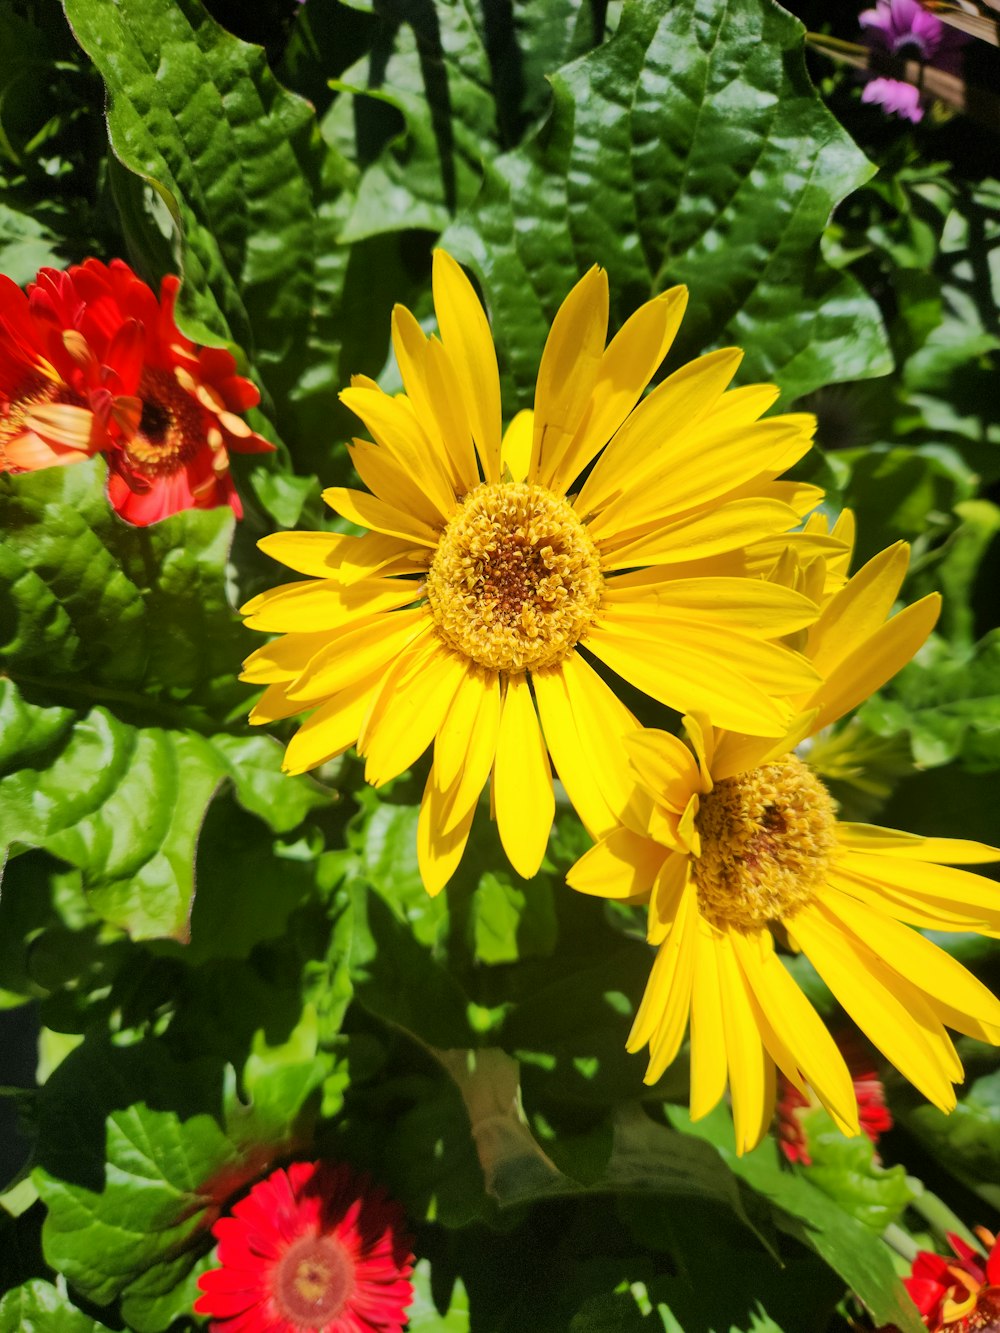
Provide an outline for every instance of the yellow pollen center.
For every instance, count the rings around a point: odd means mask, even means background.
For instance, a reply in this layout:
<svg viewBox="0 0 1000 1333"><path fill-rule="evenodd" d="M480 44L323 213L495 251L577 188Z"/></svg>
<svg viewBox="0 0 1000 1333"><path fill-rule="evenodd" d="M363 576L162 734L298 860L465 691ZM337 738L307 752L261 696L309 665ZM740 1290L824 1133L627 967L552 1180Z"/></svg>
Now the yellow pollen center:
<svg viewBox="0 0 1000 1333"><path fill-rule="evenodd" d="M825 881L835 843L836 812L834 802L822 782L793 754L721 782L701 800L696 822L701 842L701 853L693 862L699 905L704 915L718 925L756 931L773 921L786 920L810 901Z"/></svg>
<svg viewBox="0 0 1000 1333"><path fill-rule="evenodd" d="M599 554L585 527L568 502L537 485L510 483L485 483L471 491L442 534L426 579L427 598L440 636L449 645L485 668L513 672L539 669L564 659L593 623L601 604L603 585Z"/></svg>
<svg viewBox="0 0 1000 1333"><path fill-rule="evenodd" d="M138 391L142 404L142 413L138 430L126 447L127 456L137 472L149 477L173 473L195 455L206 442L202 410L196 399L182 388L169 371L146 367L142 373Z"/></svg>

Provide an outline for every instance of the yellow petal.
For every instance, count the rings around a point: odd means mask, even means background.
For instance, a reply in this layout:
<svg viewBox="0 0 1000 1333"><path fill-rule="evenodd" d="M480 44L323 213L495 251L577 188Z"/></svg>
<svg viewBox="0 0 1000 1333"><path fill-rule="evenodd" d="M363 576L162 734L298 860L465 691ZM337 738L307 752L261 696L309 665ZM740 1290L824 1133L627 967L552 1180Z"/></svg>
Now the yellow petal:
<svg viewBox="0 0 1000 1333"><path fill-rule="evenodd" d="M48 403L29 406L25 413L25 423L47 442L86 454L93 449L98 434L94 414L90 409L74 405Z"/></svg>
<svg viewBox="0 0 1000 1333"><path fill-rule="evenodd" d="M843 846L853 851L876 854L885 854L922 861L952 865L983 863L1000 861L1000 848L973 841L958 839L925 837L906 832L866 824L837 822L837 838Z"/></svg>
<svg viewBox="0 0 1000 1333"><path fill-rule="evenodd" d="M676 335L687 304L687 288L675 287L645 303L629 319L605 350L600 363L588 413L584 417L576 435L555 465L548 481L542 481L558 494L566 494L575 479L612 437L638 402Z"/></svg>
<svg viewBox="0 0 1000 1333"><path fill-rule="evenodd" d="M700 513L671 524L661 525L634 538L620 536L602 543L601 567L608 571L646 565L668 565L673 562L692 561L739 549L773 533L785 531L797 522L798 516L792 508L775 500L754 498L726 503L708 513Z"/></svg>
<svg viewBox="0 0 1000 1333"><path fill-rule="evenodd" d="M800 910L789 925L798 946L805 952L840 1004L869 1038L911 1083L942 1110L950 1110L955 1104L954 1090L942 1067L945 1054L937 1033L929 1029L921 1014L912 1012L912 997L906 996L911 1005L902 1002L898 994L904 987L889 988L878 979L882 969L877 958L861 942L834 923L817 902Z"/></svg>
<svg viewBox="0 0 1000 1333"><path fill-rule="evenodd" d="M737 1155L752 1150L765 1134L773 1117L775 1101L775 1086L772 1061L765 1051L743 975L736 961L731 932L718 932L716 952L734 1121Z"/></svg>
<svg viewBox="0 0 1000 1333"><path fill-rule="evenodd" d="M248 627L267 632L279 632L332 630L355 618L368 617L405 606L419 596L419 584L407 580L369 579L346 585L334 580L311 580L285 585L255 597L241 609Z"/></svg>
<svg viewBox="0 0 1000 1333"><path fill-rule="evenodd" d="M463 820L467 811L475 805L492 769L495 759L501 711L500 687L496 673L486 672L471 665L435 738L435 766L436 780L447 795L446 809L442 815L442 832L448 831Z"/></svg>
<svg viewBox="0 0 1000 1333"><path fill-rule="evenodd" d="M1000 1024L1000 1001L954 958L913 928L899 923L886 913L876 911L847 895L828 889L821 896L827 910L882 958L889 967L907 978L921 990L954 1006L981 1022L992 1025Z"/></svg>
<svg viewBox="0 0 1000 1333"><path fill-rule="evenodd" d="M558 667L532 672L532 680L539 717L551 759L573 806L591 837L597 839L614 828L617 822L583 744L570 700L564 672Z"/></svg>
<svg viewBox="0 0 1000 1333"><path fill-rule="evenodd" d="M331 487L322 491L322 497L327 504L341 515L359 526L421 546L436 548L439 538L439 533L416 518L364 492L341 487Z"/></svg>
<svg viewBox="0 0 1000 1333"><path fill-rule="evenodd" d="M442 249L434 252L432 281L434 302L443 345L464 389L465 406L486 481L500 481L501 407L499 376L494 345L485 312L471 284L456 261Z"/></svg>
<svg viewBox="0 0 1000 1333"><path fill-rule="evenodd" d="M676 736L656 729L644 728L625 738L623 743L637 778L658 803L679 814L686 808L692 795L702 789L701 775L695 758L690 749Z"/></svg>
<svg viewBox="0 0 1000 1333"><path fill-rule="evenodd" d="M929 635L940 613L940 594L932 593L920 601L904 609L887 622L861 647L837 665L809 702L820 706L817 729L830 725L877 690L910 660Z"/></svg>
<svg viewBox="0 0 1000 1333"><path fill-rule="evenodd" d="M432 526L436 526L435 515L446 519L455 508L455 494L448 469L448 457L439 438L431 439L423 427L410 400L402 395L394 397L377 388L372 389L352 387L342 392L340 396L345 405L364 421L377 444L367 457L373 469L370 479L357 467L370 490L381 498L410 512L412 506L399 505L392 495L383 491L376 465L381 461L381 475L403 493L417 492L418 505L414 512Z"/></svg>
<svg viewBox="0 0 1000 1333"><path fill-rule="evenodd" d="M712 410L735 373L743 354L736 349L722 349L692 361L671 375L648 395L624 423L596 463L575 502L576 511L585 519L596 514L617 497L632 494L640 476L661 475L671 466L678 443L692 427Z"/></svg>
<svg viewBox="0 0 1000 1333"><path fill-rule="evenodd" d="M777 1050L770 1051L792 1082L799 1076L807 1081L844 1133L852 1135L859 1133L857 1100L851 1075L839 1047L821 1019L774 952L772 939L768 931L751 938L731 932L730 938L744 976L774 1034L786 1049L794 1065L790 1070Z"/></svg>
<svg viewBox="0 0 1000 1333"><path fill-rule="evenodd" d="M457 507L454 491L449 486L443 495L441 485L432 485L426 477L421 477L409 471L393 459L387 450L366 440L355 438L347 449L355 470L369 491L391 507L416 519L433 529L441 528Z"/></svg>
<svg viewBox="0 0 1000 1333"><path fill-rule="evenodd" d="M657 1081L676 1056L682 1042L689 1018L695 956L694 943L699 922L693 893L689 892L682 900L673 929L659 949L647 989L652 989L655 997L657 1023L649 1038L650 1054L644 1082L651 1084ZM637 1026L643 1012L641 1004L636 1020ZM631 1034L628 1049L635 1049Z"/></svg>
<svg viewBox="0 0 1000 1333"><path fill-rule="evenodd" d="M503 475L509 474L513 481L520 482L526 480L531 460L533 429L533 413L528 408L516 414L504 434L501 446L501 459Z"/></svg>
<svg viewBox="0 0 1000 1333"><path fill-rule="evenodd" d="M302 705L288 701L284 683L279 682L269 685L251 711L248 720L251 725L264 725L293 716L303 711Z"/></svg>
<svg viewBox="0 0 1000 1333"><path fill-rule="evenodd" d="M810 624L818 612L815 604L792 589L744 578L716 577L675 579L667 571L647 570L620 576L607 580L603 605L623 610L662 610L684 618L737 629L741 632L767 639L780 637Z"/></svg>
<svg viewBox="0 0 1000 1333"><path fill-rule="evenodd" d="M328 631L312 634L293 634L271 641L251 654L244 661L240 679L252 684L265 684L293 681L316 653L322 650L330 639Z"/></svg>
<svg viewBox="0 0 1000 1333"><path fill-rule="evenodd" d="M265 554L299 573L325 579L335 579L341 582L352 582L361 577L370 577L392 565L392 574L414 572L427 567L428 555L424 548L415 549L397 538L371 533L358 537L335 533L295 531L269 534L256 543Z"/></svg>
<svg viewBox="0 0 1000 1333"><path fill-rule="evenodd" d="M661 1024L665 1013L676 999L683 1012L683 1022L687 1022L691 983L689 978L685 995L683 983L679 995L672 992L679 962L693 962L693 951L687 947L699 922L695 890L692 882L678 906L672 929L657 950L652 969L626 1044L626 1050L634 1053L648 1043Z"/></svg>
<svg viewBox="0 0 1000 1333"><path fill-rule="evenodd" d="M573 287L556 313L542 354L536 385L531 463L526 480L550 487L551 479L588 408L605 348L609 302L607 274L595 265Z"/></svg>
<svg viewBox="0 0 1000 1333"><path fill-rule="evenodd" d="M719 660L711 651L699 652L693 644L665 639L659 646L658 657L649 636L625 632L606 622L600 624L586 637L585 646L627 681L666 706L682 712L706 712L721 726L754 735L779 735L785 732L789 718L789 710L757 687L745 675Z"/></svg>
<svg viewBox="0 0 1000 1333"><path fill-rule="evenodd" d="M432 632L411 642L384 677L359 741L359 752L366 758L365 779L377 787L409 768L432 742L468 668L467 660L443 646Z"/></svg>
<svg viewBox="0 0 1000 1333"><path fill-rule="evenodd" d="M934 911L940 908L956 912L965 918L964 929L995 931L1000 929L1000 893L995 882L973 873L934 863L916 861L911 857L898 858L891 854L870 854L843 850L837 861L837 868L842 872L859 876L902 901L908 900Z"/></svg>
<svg viewBox="0 0 1000 1333"><path fill-rule="evenodd" d="M311 657L288 689L289 698L301 701L304 706L318 702L363 678L387 668L425 626L429 618L426 608L412 608L350 622L341 628L328 632L325 646Z"/></svg>
<svg viewBox="0 0 1000 1333"><path fill-rule="evenodd" d="M692 868L690 858L682 853L674 852L664 861L652 886L648 910L647 929L647 938L651 944L659 945L672 929L683 904L690 895L690 888L692 881Z"/></svg>
<svg viewBox="0 0 1000 1333"><path fill-rule="evenodd" d="M417 836L417 848L418 864L424 885L430 895L435 896L440 893L457 869L466 846L475 810L475 803L470 805L453 828L445 833L442 827L449 797L439 788L433 764L425 788L418 819Z"/></svg>
<svg viewBox="0 0 1000 1333"><path fill-rule="evenodd" d="M989 929L989 909L980 909L979 914L971 914L966 906L953 907L944 900L889 887L870 877L862 876L851 869L849 856L844 856L832 863L828 871L828 881L831 886L879 910L890 914L896 919L923 929L950 931L974 931L985 934L998 933Z"/></svg>
<svg viewBox="0 0 1000 1333"><path fill-rule="evenodd" d="M494 794L497 821L502 844L515 870L526 880L537 872L546 848L555 810L550 766L526 676L509 676L499 729L494 772Z"/></svg>
<svg viewBox="0 0 1000 1333"><path fill-rule="evenodd" d="M718 967L715 929L702 919L697 934L690 1021L691 1071L690 1118L695 1122L710 1112L722 1097L726 1086L728 1070Z"/></svg>
<svg viewBox="0 0 1000 1333"><path fill-rule="evenodd" d="M282 769L292 774L300 774L325 762L344 752L355 743L373 692L377 686L377 677L370 677L353 685L319 708L305 721L287 747Z"/></svg>
<svg viewBox="0 0 1000 1333"><path fill-rule="evenodd" d="M888 617L905 576L909 560L909 546L899 541L873 558L826 604L809 634L807 651L819 670L826 675L856 649L863 646Z"/></svg>
<svg viewBox="0 0 1000 1333"><path fill-rule="evenodd" d="M577 861L566 875L567 884L576 891L589 895L617 899L632 899L649 893L669 853L663 845L620 826L607 835Z"/></svg>

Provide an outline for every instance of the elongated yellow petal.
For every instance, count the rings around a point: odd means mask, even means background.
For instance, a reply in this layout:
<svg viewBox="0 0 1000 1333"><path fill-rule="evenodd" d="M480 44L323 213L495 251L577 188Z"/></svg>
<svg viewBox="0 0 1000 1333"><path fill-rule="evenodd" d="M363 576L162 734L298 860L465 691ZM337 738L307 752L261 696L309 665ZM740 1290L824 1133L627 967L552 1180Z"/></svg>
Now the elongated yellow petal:
<svg viewBox="0 0 1000 1333"><path fill-rule="evenodd" d="M985 929L992 931L1000 929L1000 893L995 882L970 872L934 863L916 861L911 857L897 858L890 854L870 854L843 850L836 863L839 871L860 876L865 880L894 894L904 895L918 906L924 903L929 910L936 910L939 906L965 915L967 929Z"/></svg>
<svg viewBox="0 0 1000 1333"><path fill-rule="evenodd" d="M302 725L287 747L283 764L284 771L294 774L302 773L323 763L347 750L355 742L373 692L377 688L378 677L370 677L343 691L314 712Z"/></svg>
<svg viewBox="0 0 1000 1333"><path fill-rule="evenodd" d="M513 481L520 482L526 479L531 462L533 429L533 413L526 409L516 414L504 434L501 446L501 459L503 475L509 474Z"/></svg>
<svg viewBox="0 0 1000 1333"><path fill-rule="evenodd" d="M445 520L455 508L455 491L449 472L448 455L440 440L429 437L410 400L404 396L393 397L379 389L351 388L342 392L340 396L345 405L363 420L377 443L370 457L373 463L383 462L382 475L387 479L394 476L397 489L407 484L421 496L420 505L414 512L432 526L436 526L435 515ZM381 498L393 503L392 496L382 491L378 471L373 471L371 480L362 475L370 489Z"/></svg>
<svg viewBox="0 0 1000 1333"><path fill-rule="evenodd" d="M248 720L251 725L264 725L293 716L303 711L302 705L288 701L284 683L279 682L269 685L252 709Z"/></svg>
<svg viewBox="0 0 1000 1333"><path fill-rule="evenodd" d="M242 608L248 627L269 632L277 632L333 630L358 615L369 616L401 607L414 600L419 591L418 584L406 580L368 579L347 586L335 580L313 580L285 585L255 597Z"/></svg>
<svg viewBox="0 0 1000 1333"><path fill-rule="evenodd" d="M359 526L400 539L408 543L433 548L437 546L439 533L417 519L367 493L342 487L329 487L322 492L322 498L332 509Z"/></svg>
<svg viewBox="0 0 1000 1333"><path fill-rule="evenodd" d="M485 478L489 481L500 481L501 408L499 376L494 346L485 312L471 284L456 261L443 250L434 251L432 280L434 303L444 347L460 381L465 387L464 402Z"/></svg>
<svg viewBox="0 0 1000 1333"><path fill-rule="evenodd" d="M626 1044L626 1050L634 1053L647 1044L661 1025L666 1010L676 998L683 1012L683 1022L687 1020L690 995L690 980L685 995L683 984L679 995L672 995L673 985L679 962L688 953L693 966L693 952L685 947L698 924L697 903L693 883L679 904L671 932L657 950L649 978Z"/></svg>
<svg viewBox="0 0 1000 1333"><path fill-rule="evenodd" d="M740 578L714 577L674 579L666 571L650 570L614 577L607 581L604 597L604 606L624 610L654 608L691 620L701 620L712 626L722 625L766 639L780 637L808 625L818 612L815 604L790 588Z"/></svg>
<svg viewBox="0 0 1000 1333"><path fill-rule="evenodd" d="M1000 861L1000 848L973 841L958 839L925 837L902 831L859 823L837 822L837 837L842 845L852 851L875 854L885 854L922 861L952 865L983 863Z"/></svg>
<svg viewBox="0 0 1000 1333"><path fill-rule="evenodd" d="M695 955L695 942L699 921L693 893L688 893L681 902L671 934L660 947L660 953L671 951L669 967L664 969L664 974L654 982L660 957L659 953L648 986L654 986L659 1010L657 1024L649 1039L649 1064L643 1081L649 1084L656 1082L677 1055L687 1027L690 1011Z"/></svg>
<svg viewBox="0 0 1000 1333"><path fill-rule="evenodd" d="M667 857L672 855L665 847L624 827L619 827L607 835L580 858L567 874L567 883L575 890L589 895L617 899L633 899L649 893Z"/></svg>
<svg viewBox="0 0 1000 1333"><path fill-rule="evenodd" d="M441 344L435 339L427 338L414 316L404 306L398 305L393 309L392 324L393 345L406 391L420 420L435 426L447 456L446 470L457 494L464 494L480 482L468 417L454 370Z"/></svg>
<svg viewBox="0 0 1000 1333"><path fill-rule="evenodd" d="M573 652L559 664L585 759L601 789L602 796L617 819L636 829L644 829L649 807L648 799L638 791L622 743L624 737L635 733L639 728L638 722L613 691L578 653Z"/></svg>
<svg viewBox="0 0 1000 1333"><path fill-rule="evenodd" d="M460 686L435 740L435 772L439 783L448 796L447 808L442 815L442 832L448 832L464 819L466 811L475 805L492 769L495 759L501 711L500 685L496 675L471 666Z"/></svg>
<svg viewBox="0 0 1000 1333"><path fill-rule="evenodd" d="M879 910L890 914L896 919L923 929L950 931L975 931L986 934L999 933L989 929L989 908L970 912L968 906L962 905L954 907L945 900L887 886L876 879L861 875L851 869L848 857L842 857L833 863L828 871L828 880L831 886Z"/></svg>
<svg viewBox="0 0 1000 1333"><path fill-rule="evenodd" d="M329 641L329 631L306 634L289 634L268 643L250 655L244 662L240 679L249 683L262 684L293 681L308 664L314 655L322 650Z"/></svg>
<svg viewBox="0 0 1000 1333"><path fill-rule="evenodd" d="M830 725L868 697L907 663L930 634L940 612L941 598L933 592L920 601L904 609L887 622L862 646L835 667L821 687L808 702L820 706L817 729Z"/></svg>
<svg viewBox="0 0 1000 1333"><path fill-rule="evenodd" d="M790 925L794 937L845 1010L885 1056L930 1100L945 1112L953 1108L955 1100L952 1084L942 1067L943 1052L937 1034L927 1030L925 1022L880 981L878 959L855 937L848 936L824 911L821 905L815 902L799 911Z"/></svg>
<svg viewBox="0 0 1000 1333"><path fill-rule="evenodd" d="M716 941L716 952L736 1143L738 1155L753 1149L764 1135L773 1116L775 1095L774 1090L773 1065L763 1046L743 977L735 958L731 934L719 931Z"/></svg>
<svg viewBox="0 0 1000 1333"><path fill-rule="evenodd" d="M825 675L859 647L863 646L888 617L905 576L909 560L909 546L899 541L871 559L823 608L808 637L807 653Z"/></svg>
<svg viewBox="0 0 1000 1333"><path fill-rule="evenodd" d="M257 546L267 555L299 573L320 578L337 578L339 565L344 555L359 545L364 539L341 534L318 532L281 532L267 535L258 541ZM405 549L404 545L396 539L390 539L393 543L393 554Z"/></svg>
<svg viewBox="0 0 1000 1333"><path fill-rule="evenodd" d="M695 938L695 959L690 1020L691 1071L690 1117L693 1122L699 1120L713 1109L724 1093L728 1074L725 1034L717 955L716 930L702 919Z"/></svg>
<svg viewBox="0 0 1000 1333"><path fill-rule="evenodd" d="M434 739L468 668L467 660L443 646L433 634L412 641L386 675L359 743L359 750L366 758L365 779L377 788L411 766Z"/></svg>
<svg viewBox="0 0 1000 1333"><path fill-rule="evenodd" d="M384 668L388 668L396 658L426 625L429 619L426 608L400 610L374 617L364 617L352 620L340 628L329 632L325 647L311 657L288 689L289 698L301 701L304 706L317 702Z"/></svg>
<svg viewBox="0 0 1000 1333"><path fill-rule="evenodd" d="M537 871L544 855L555 809L550 766L526 676L509 677L499 729L494 774L494 794L497 822L502 843L512 865L523 878L531 878Z"/></svg>
<svg viewBox="0 0 1000 1333"><path fill-rule="evenodd" d="M647 939L651 944L659 945L671 930L685 900L689 893L692 877L692 868L690 858L682 853L674 853L664 861L652 885L647 918Z"/></svg>
<svg viewBox="0 0 1000 1333"><path fill-rule="evenodd" d="M619 536L602 542L602 567L607 570L626 569L646 564L661 565L705 558L738 549L776 532L784 532L797 522L798 516L793 508L774 500L756 498L731 502L706 513L700 513L668 525L659 525L637 537L631 538Z"/></svg>
<svg viewBox="0 0 1000 1333"><path fill-rule="evenodd" d="M549 753L573 806L591 837L597 839L614 828L617 822L584 746L571 703L564 672L558 667L531 673L539 716Z"/></svg>
<svg viewBox="0 0 1000 1333"><path fill-rule="evenodd" d="M808 1082L844 1133L855 1134L859 1132L857 1103L851 1074L836 1042L810 1003L775 954L770 932L762 932L755 937L743 936L734 931L730 936L736 956L745 978L774 1034L787 1050L795 1066L791 1069L773 1048L771 1053L791 1081L796 1082L798 1073Z"/></svg>
<svg viewBox="0 0 1000 1333"><path fill-rule="evenodd" d="M604 351L591 398L590 407L577 432L547 480L540 476L539 480L560 495L566 493L574 480L613 436L639 401L645 388L663 359L678 330L687 302L687 288L675 287L645 303L633 314Z"/></svg>
<svg viewBox="0 0 1000 1333"><path fill-rule="evenodd" d="M450 794L443 792L437 782L433 764L425 788L418 819L417 834L417 850L418 864L424 885L431 897L439 894L456 871L466 846L475 810L475 803L470 804L455 825L445 833L443 826Z"/></svg>
<svg viewBox="0 0 1000 1333"><path fill-rule="evenodd" d="M888 914L876 911L850 896L829 888L822 893L822 900L828 911L883 959L888 966L907 978L920 989L960 1009L981 1022L992 1025L1000 1025L1000 1001L954 958L916 930L896 921Z"/></svg>
<svg viewBox="0 0 1000 1333"><path fill-rule="evenodd" d="M556 313L541 358L535 391L532 454L527 480L547 486L569 443L580 425L591 399L606 341L609 304L607 274L596 266L590 269L571 290Z"/></svg>
<svg viewBox="0 0 1000 1333"><path fill-rule="evenodd" d="M706 712L721 726L754 735L779 735L785 732L789 719L789 709L769 696L739 671L718 660L711 650L702 652L694 645L664 639L656 656L648 635L629 633L608 622L601 622L587 637L584 645L623 678L668 707L685 712ZM734 638L733 649L739 641Z"/></svg>
<svg viewBox="0 0 1000 1333"><path fill-rule="evenodd" d="M419 478L398 462L384 448L363 439L355 439L348 447L348 452L356 472L371 493L390 506L417 519L432 529L440 528L458 505L451 487L445 493L440 485L430 486L425 478Z"/></svg>
<svg viewBox="0 0 1000 1333"><path fill-rule="evenodd" d="M576 511L584 518L595 515L616 498L631 493L640 476L662 475L664 468L671 466L678 441L714 407L742 360L742 353L736 349L722 349L697 359L675 372L649 394L624 423L596 463L575 502Z"/></svg>

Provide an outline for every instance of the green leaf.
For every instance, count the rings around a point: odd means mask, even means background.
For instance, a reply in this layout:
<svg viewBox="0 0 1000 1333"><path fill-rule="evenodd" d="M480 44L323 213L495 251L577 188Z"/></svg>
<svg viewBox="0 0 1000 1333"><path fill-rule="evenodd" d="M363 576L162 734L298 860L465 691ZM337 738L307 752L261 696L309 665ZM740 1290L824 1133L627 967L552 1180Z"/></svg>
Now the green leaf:
<svg viewBox="0 0 1000 1333"><path fill-rule="evenodd" d="M738 1158L732 1147L732 1126L728 1113L721 1107L694 1126L685 1111L668 1106L668 1117L678 1130L711 1142L736 1175L773 1204L775 1225L819 1255L837 1273L867 1307L877 1326L893 1325L903 1333L921 1333L922 1323L895 1271L888 1246L873 1241L869 1228L847 1213L802 1176L783 1169L776 1143L768 1139L752 1152Z"/></svg>
<svg viewBox="0 0 1000 1333"><path fill-rule="evenodd" d="M908 1129L916 1135L942 1166L988 1203L995 1210L1000 1210L1000 1186L997 1182L996 1163L1000 1149L1000 1070L974 1080L948 1117L928 1104L917 1106L901 1116Z"/></svg>
<svg viewBox="0 0 1000 1333"><path fill-rule="evenodd" d="M482 876L473 898L470 913L474 952L480 962L488 964L512 963L523 957L548 956L556 945L558 930L551 885L546 881L523 885L513 883L509 875L486 872Z"/></svg>
<svg viewBox="0 0 1000 1333"><path fill-rule="evenodd" d="M454 1285L448 1296L447 1304L444 1310L440 1309L433 1296L431 1265L427 1259L421 1259L416 1265L411 1279L414 1287L414 1299L407 1313L409 1333L468 1333L470 1325L470 1314L468 1297L460 1278Z"/></svg>
<svg viewBox="0 0 1000 1333"><path fill-rule="evenodd" d="M137 1333L160 1333L176 1316L190 1311L193 1266L209 1245L208 1231L230 1197L294 1147L303 1133L312 1095L332 1068L333 1058L316 1054L316 1015L308 1013L283 1048L269 1048L260 1037L244 1069L244 1102L214 1062L174 1063L152 1042L121 1050L89 1040L62 1063L40 1094L40 1135L34 1180L49 1211L42 1231L46 1259L91 1300L103 1305L121 1296L123 1313Z"/></svg>
<svg viewBox="0 0 1000 1333"><path fill-rule="evenodd" d="M481 195L445 234L441 244L473 266L483 283L506 370L508 410L529 404L541 347L554 312L576 278L595 261L607 267L619 325L640 300L676 282L688 283L693 298L677 350L684 356L730 341L746 349L745 379L776 379L789 399L829 382L886 373L891 364L878 312L853 279L826 266L819 254L820 238L834 204L871 175L871 168L820 101L804 72L802 26L768 0L638 1L625 7L618 30L608 42L553 75L553 114L536 138L490 165Z"/></svg>
<svg viewBox="0 0 1000 1333"><path fill-rule="evenodd" d="M881 1235L889 1224L895 1222L916 1195L908 1182L906 1168L900 1164L886 1169L878 1160L874 1145L864 1133L848 1138L837 1129L828 1113L821 1106L800 1114L807 1141L812 1164L803 1170L809 1182L824 1192L849 1214L865 1224L877 1235Z"/></svg>
<svg viewBox="0 0 1000 1333"><path fill-rule="evenodd" d="M35 1279L5 1294L0 1301L0 1333L96 1333L105 1328L76 1307L51 1284L40 1279Z"/></svg>

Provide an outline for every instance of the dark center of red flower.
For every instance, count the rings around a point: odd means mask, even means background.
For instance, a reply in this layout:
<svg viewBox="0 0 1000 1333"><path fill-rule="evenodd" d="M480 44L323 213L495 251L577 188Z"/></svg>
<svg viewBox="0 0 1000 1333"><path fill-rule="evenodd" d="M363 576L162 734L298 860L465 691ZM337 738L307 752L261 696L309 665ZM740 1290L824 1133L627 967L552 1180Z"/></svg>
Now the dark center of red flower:
<svg viewBox="0 0 1000 1333"><path fill-rule="evenodd" d="M990 1287L979 1294L975 1310L963 1321L970 1333L1000 1333L1000 1287Z"/></svg>
<svg viewBox="0 0 1000 1333"><path fill-rule="evenodd" d="M138 430L125 449L134 470L145 476L157 476L175 472L206 444L202 410L196 399L182 388L168 371L148 367L142 371L138 392L143 406Z"/></svg>
<svg viewBox="0 0 1000 1333"><path fill-rule="evenodd" d="M312 1330L321 1328L341 1314L353 1290L353 1264L340 1242L329 1236L306 1236L291 1245L278 1263L274 1277L274 1298L281 1315L299 1329Z"/></svg>

